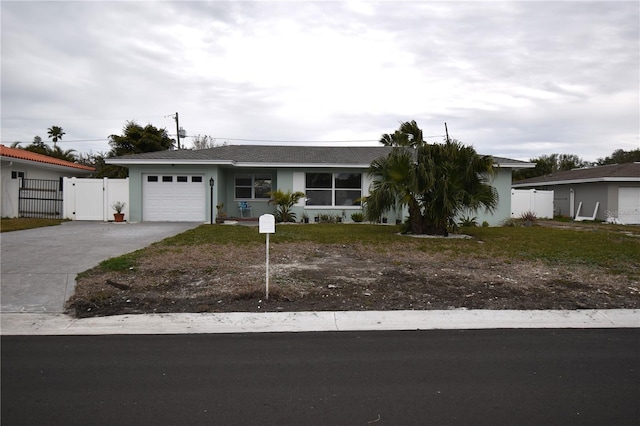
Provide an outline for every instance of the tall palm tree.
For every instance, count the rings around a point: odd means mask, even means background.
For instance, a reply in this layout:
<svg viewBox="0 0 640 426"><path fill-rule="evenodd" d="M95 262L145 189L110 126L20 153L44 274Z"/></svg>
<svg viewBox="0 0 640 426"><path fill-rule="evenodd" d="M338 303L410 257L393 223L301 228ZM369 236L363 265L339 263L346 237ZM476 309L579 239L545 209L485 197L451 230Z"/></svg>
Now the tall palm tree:
<svg viewBox="0 0 640 426"><path fill-rule="evenodd" d="M61 127L57 126L52 126L52 127L48 129L48 137L53 139L52 140L55 148L57 142L61 139L62 139L62 136L66 134Z"/></svg>
<svg viewBox="0 0 640 426"><path fill-rule="evenodd" d="M365 214L368 220L377 220L384 212L397 207L407 207L409 215L409 229L414 234L431 233L448 235L448 229L458 215L465 211L472 211L483 209L490 211L495 209L498 201L497 192L488 182L493 173L493 160L488 156L480 157L472 147L468 147L455 140L440 144L427 144L422 137L422 132L414 121L403 123L393 135L384 135L382 140L399 142L387 157L380 158L371 163L368 174L374 178L371 194L365 199Z"/></svg>

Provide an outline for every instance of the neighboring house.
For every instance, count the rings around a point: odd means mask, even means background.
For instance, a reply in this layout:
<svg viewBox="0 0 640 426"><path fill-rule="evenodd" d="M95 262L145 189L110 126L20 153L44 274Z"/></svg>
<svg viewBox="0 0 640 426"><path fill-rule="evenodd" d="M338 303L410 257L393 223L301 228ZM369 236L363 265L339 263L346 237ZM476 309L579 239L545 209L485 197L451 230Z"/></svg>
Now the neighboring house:
<svg viewBox="0 0 640 426"><path fill-rule="evenodd" d="M0 145L0 212L2 217L62 217L62 177L72 177L85 176L95 171L94 167L89 167L21 149L8 147Z"/></svg>
<svg viewBox="0 0 640 426"><path fill-rule="evenodd" d="M299 221L304 213L313 221L321 215L334 215L346 222L351 221L351 213L363 211L359 198L368 195L372 180L366 173L372 161L389 153L391 147L336 147L227 145L201 150L173 150L131 155L108 159L106 163L129 167L130 197L129 217L131 221L198 221L207 222L215 218L217 205L224 204L224 211L231 217L255 217L275 211L275 206L268 204L270 191L279 189L285 191L301 191L307 195L293 208ZM495 158L497 170L493 183L499 193L500 205L493 215L476 214L479 222L486 220L493 226L510 217L510 192L512 169L517 168L534 167L534 164L502 158ZM391 212L387 218L390 223L404 219L404 212ZM251 208L250 212L239 210L245 206Z"/></svg>
<svg viewBox="0 0 640 426"><path fill-rule="evenodd" d="M636 162L570 170L515 182L512 188L525 189L554 190L554 215L567 216L573 218L578 214L582 217L592 218L595 211L595 219L600 220L616 219L624 224L640 224L640 163Z"/></svg>

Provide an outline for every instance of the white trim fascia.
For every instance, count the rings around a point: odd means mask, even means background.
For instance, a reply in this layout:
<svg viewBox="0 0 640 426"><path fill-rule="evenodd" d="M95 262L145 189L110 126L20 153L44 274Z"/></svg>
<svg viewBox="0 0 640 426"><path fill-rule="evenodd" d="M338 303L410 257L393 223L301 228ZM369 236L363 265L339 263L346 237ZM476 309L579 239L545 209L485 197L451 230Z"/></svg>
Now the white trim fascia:
<svg viewBox="0 0 640 426"><path fill-rule="evenodd" d="M525 169L526 168L535 168L537 164L533 163L509 163L505 162L507 163L495 163L495 166L501 168Z"/></svg>
<svg viewBox="0 0 640 426"><path fill-rule="evenodd" d="M167 159L141 160L127 160L105 159L105 164L121 165L125 166L130 165L217 165L229 165L240 168L360 168L364 169L369 168L370 164L355 164L313 163L274 163L252 162L238 162L231 160L171 160Z"/></svg>
<svg viewBox="0 0 640 426"><path fill-rule="evenodd" d="M124 166L133 165L174 165L178 164L185 165L235 165L235 162L231 160L199 160L171 159L159 159L137 160L127 160L105 159L106 164L120 165Z"/></svg>
<svg viewBox="0 0 640 426"><path fill-rule="evenodd" d="M369 164L365 165L361 164L341 164L307 163L309 164L301 163L237 163L233 164L237 167L258 168L262 167L273 168L333 168L331 169L338 168L344 169L347 168L369 168Z"/></svg>
<svg viewBox="0 0 640 426"><path fill-rule="evenodd" d="M579 179L567 180L559 181L537 182L517 184L510 185L514 188L519 187L544 186L548 186L570 184L594 183L607 182L615 183L616 182L635 182L640 183L640 178L634 177L599 177L601 178Z"/></svg>

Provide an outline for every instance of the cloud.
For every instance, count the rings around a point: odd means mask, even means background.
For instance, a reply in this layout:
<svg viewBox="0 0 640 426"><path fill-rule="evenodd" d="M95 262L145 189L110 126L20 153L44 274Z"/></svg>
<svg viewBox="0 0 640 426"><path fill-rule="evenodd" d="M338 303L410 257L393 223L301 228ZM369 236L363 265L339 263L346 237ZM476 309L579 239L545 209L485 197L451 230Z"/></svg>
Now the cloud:
<svg viewBox="0 0 640 426"><path fill-rule="evenodd" d="M428 135L443 135L445 120L453 136L484 153L526 159L560 150L592 160L609 154L615 149L638 149L640 128L639 29L640 6L635 2L117 2L62 2L2 2L2 141L7 144L17 140L28 142L54 124L64 127L67 141L103 139L95 142L70 142L63 147L86 151L106 151L108 134L119 134L127 119L176 131L171 114L180 112L180 123L189 134L238 139L303 141L314 140L378 140L382 133L394 131L401 121L416 119Z"/></svg>

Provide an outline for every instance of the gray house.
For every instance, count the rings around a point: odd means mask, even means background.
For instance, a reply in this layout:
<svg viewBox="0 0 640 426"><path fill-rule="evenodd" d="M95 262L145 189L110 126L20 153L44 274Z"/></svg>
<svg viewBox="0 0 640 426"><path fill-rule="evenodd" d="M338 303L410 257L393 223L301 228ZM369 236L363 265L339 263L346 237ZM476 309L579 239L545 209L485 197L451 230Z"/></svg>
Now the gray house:
<svg viewBox="0 0 640 426"><path fill-rule="evenodd" d="M614 218L625 224L640 224L640 163L625 163L566 171L515 182L512 188L523 189L554 190L554 213L561 216L594 218L598 220L610 220Z"/></svg>
<svg viewBox="0 0 640 426"><path fill-rule="evenodd" d="M271 190L300 191L307 195L293 208L299 220L305 213L311 221L323 214L336 215L348 223L352 213L363 211L359 199L368 194L372 180L366 173L372 161L389 153L391 147L339 147L227 145L201 150L173 150L131 155L108 159L106 163L129 167L130 188L129 217L130 221L191 221L208 222L216 216L216 206L224 204L224 210L229 217L246 218L274 212L276 208L268 203ZM531 163L494 157L497 170L493 183L499 193L500 205L492 215L475 214L480 222L485 221L494 226L510 216L510 194L512 170L517 168L534 167ZM389 212L388 221L403 220L404 212Z"/></svg>

